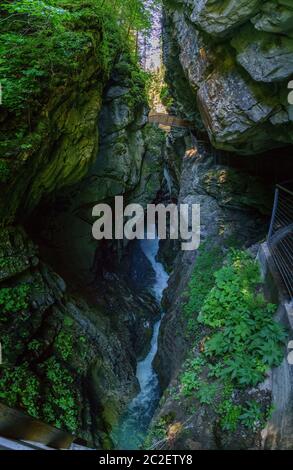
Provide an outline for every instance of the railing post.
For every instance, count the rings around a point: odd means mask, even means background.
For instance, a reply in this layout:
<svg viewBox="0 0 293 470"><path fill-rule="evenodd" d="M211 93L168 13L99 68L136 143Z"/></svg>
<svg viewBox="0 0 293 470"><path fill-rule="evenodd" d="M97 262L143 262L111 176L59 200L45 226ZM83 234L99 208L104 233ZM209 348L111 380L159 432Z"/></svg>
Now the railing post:
<svg viewBox="0 0 293 470"><path fill-rule="evenodd" d="M272 236L275 219L276 214L278 205L279 197L279 188L277 187L275 191L275 193L273 209L271 222L267 240L268 242L269 243Z"/></svg>

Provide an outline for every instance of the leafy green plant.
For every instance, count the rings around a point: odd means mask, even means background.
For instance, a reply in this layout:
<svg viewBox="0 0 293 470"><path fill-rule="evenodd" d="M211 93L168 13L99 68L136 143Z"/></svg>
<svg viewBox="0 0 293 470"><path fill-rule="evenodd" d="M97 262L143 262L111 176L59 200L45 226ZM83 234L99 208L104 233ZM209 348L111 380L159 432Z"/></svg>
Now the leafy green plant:
<svg viewBox="0 0 293 470"><path fill-rule="evenodd" d="M0 161L0 183L5 183L7 180L9 176L10 172L9 167L8 169L7 163L1 160Z"/></svg>
<svg viewBox="0 0 293 470"><path fill-rule="evenodd" d="M245 253L237 251L232 251L228 263L215 274L215 286L207 296L204 302L198 321L211 328L215 331L205 343L205 355L210 358L219 358L222 367L218 371L214 368L213 373L218 377L231 380L239 387L254 386L263 379L268 368L279 364L283 355L282 344L286 337L283 327L275 322L271 316L276 307L267 303L262 294L255 294L257 288L260 283L260 278L257 264Z"/></svg>
<svg viewBox="0 0 293 470"><path fill-rule="evenodd" d="M181 390L184 396L192 396L194 392L200 388L201 384L200 377L200 373L205 363L204 358L198 358L190 360L190 359L185 362L185 369L183 373L180 378Z"/></svg>
<svg viewBox="0 0 293 470"><path fill-rule="evenodd" d="M72 432L76 432L79 425L79 409L78 405L80 401L77 390L75 375L66 362L73 353L74 342L72 329L74 325L72 318L64 317L62 328L55 338L54 343L54 350L48 350L50 357L43 362L36 362L34 357L41 357L44 350L44 342L37 337L30 339L31 332L27 327L28 316L23 319L19 314L13 324L20 328L17 344L12 344L10 334L1 335L5 359L4 365L0 369L0 398L10 406L23 409L32 416L63 429L67 429ZM15 312L26 305L25 297L27 292L27 286L22 285L15 288L11 288L0 295L0 299L5 300L5 318L9 320L7 313ZM25 360L21 365L7 366L7 356L18 362L23 360L23 352L25 352ZM85 337L76 339L76 347L85 349Z"/></svg>
<svg viewBox="0 0 293 470"><path fill-rule="evenodd" d="M195 391L199 389L201 383L197 373L191 370L187 370L182 374L181 379L181 384L182 388L181 389L184 396L191 396L193 395Z"/></svg>
<svg viewBox="0 0 293 470"><path fill-rule="evenodd" d="M77 393L74 386L74 380L71 373L52 357L45 362L41 367L45 374L47 387L46 392L46 399L43 411L45 421L50 422L61 428L65 428L73 432L77 431L79 414Z"/></svg>
<svg viewBox="0 0 293 470"><path fill-rule="evenodd" d="M150 431L144 444L145 448L147 449L151 448L153 444L166 439L167 435L168 427L175 417L171 414L169 415L165 415L155 422Z"/></svg>
<svg viewBox="0 0 293 470"><path fill-rule="evenodd" d="M260 405L254 400L246 402L246 408L244 408L242 413L240 417L241 422L247 427L253 430L254 430L261 427L265 422L265 417Z"/></svg>
<svg viewBox="0 0 293 470"><path fill-rule="evenodd" d="M206 244L202 244L200 248L195 267L188 286L188 300L184 306L184 313L187 319L188 323L187 329L189 334L193 334L197 328L197 318L206 297L214 285L214 279L213 274L215 270L221 266L223 258L220 248L216 247L211 248L207 251Z"/></svg>
<svg viewBox="0 0 293 470"><path fill-rule="evenodd" d="M220 417L220 425L222 429L230 432L234 432L237 428L241 416L242 410L242 406L234 404L231 400L225 400L221 402L217 409L217 411Z"/></svg>
<svg viewBox="0 0 293 470"><path fill-rule="evenodd" d="M27 347L29 351L38 352L42 349L42 345L41 341L40 341L36 339L30 341Z"/></svg>
<svg viewBox="0 0 293 470"><path fill-rule="evenodd" d="M61 356L64 361L68 360L72 354L73 350L73 335L71 330L73 326L73 321L70 317L65 317L61 331L58 334L55 340L55 341L54 345L56 350Z"/></svg>
<svg viewBox="0 0 293 470"><path fill-rule="evenodd" d="M226 431L234 432L240 423L254 430L266 420L267 414L263 407L255 401L247 402L244 407L236 401L234 391L254 387L263 381L269 368L279 365L283 358L286 333L283 327L274 321L273 316L277 306L267 303L261 290L261 280L257 263L245 252L232 249L222 267L222 257L220 252L211 256L201 252L197 260L198 264L193 274L189 291L189 299L184 309L187 320L191 319L197 330L193 329L193 339L196 349L200 349L198 359L186 361L183 372L180 377L180 389L182 394L188 398L193 397L203 404L211 405L219 417L220 426ZM205 333L200 333L200 325Z"/></svg>
<svg viewBox="0 0 293 470"><path fill-rule="evenodd" d="M162 102L166 108L170 108L173 105L174 101L174 100L170 93L169 88L165 83L161 90L160 94L160 98Z"/></svg>
<svg viewBox="0 0 293 470"><path fill-rule="evenodd" d="M40 383L36 376L30 371L27 363L11 368L4 368L1 373L0 380L0 397L8 406L24 408L30 415L36 418L40 416L39 400L41 395L40 390Z"/></svg>
<svg viewBox="0 0 293 470"><path fill-rule="evenodd" d="M199 400L201 404L209 405L213 404L215 398L218 391L218 384L216 383L209 383L202 381L201 381L198 389L195 395L198 400Z"/></svg>
<svg viewBox="0 0 293 470"><path fill-rule="evenodd" d="M46 120L40 121L39 116L42 109L47 109L49 97L58 95L60 91L75 86L79 88L84 80L85 63L90 63L89 70L94 66L102 84L107 80L118 57L124 54L128 55L129 61L132 65L132 74L130 78L131 92L129 98L134 105L146 96L145 92L147 77L139 70L136 49L136 39L139 31L146 31L150 26L150 11L141 0L90 0L84 2L80 0L44 0L40 1L28 0L20 0L13 2L5 0L0 5L1 22L0 43L0 73L3 96L2 107L10 120L9 129L0 145L0 154L6 156L21 152L26 158L39 148L41 142L46 134ZM0 166L0 183L6 181L9 176L7 165L3 162Z"/></svg>
<svg viewBox="0 0 293 470"><path fill-rule="evenodd" d="M29 286L26 284L20 284L19 286L8 288L4 288L0 289L0 311L2 315L0 315L0 321L7 321L8 317L2 314L11 313L16 313L27 308L28 306L28 300Z"/></svg>
<svg viewBox="0 0 293 470"><path fill-rule="evenodd" d="M249 357L244 354L240 355L225 359L223 363L223 368L220 377L224 379L229 379L233 381L237 386L241 388L245 388L251 386L255 386L263 380L266 372L268 371L268 367L259 360L248 362Z"/></svg>

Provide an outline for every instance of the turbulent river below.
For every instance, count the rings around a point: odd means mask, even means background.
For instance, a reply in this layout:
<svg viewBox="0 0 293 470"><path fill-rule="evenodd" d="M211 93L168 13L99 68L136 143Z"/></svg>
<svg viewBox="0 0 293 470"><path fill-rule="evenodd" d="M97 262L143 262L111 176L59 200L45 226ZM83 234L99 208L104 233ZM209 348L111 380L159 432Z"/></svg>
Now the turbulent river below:
<svg viewBox="0 0 293 470"><path fill-rule="evenodd" d="M123 450L132 450L139 449L143 443L149 426L160 399L160 388L158 378L153 366L153 361L157 353L159 332L163 313L161 310L161 316L154 325L152 337L149 351L145 358L137 363L136 375L140 386L140 390L137 396L133 399L118 426L114 431L112 436L116 449ZM151 264L155 274L152 290L159 304L161 303L163 292L167 286L168 280L168 275L163 266L157 259L159 248L159 238L151 239L148 237L144 240L140 241L142 251Z"/></svg>

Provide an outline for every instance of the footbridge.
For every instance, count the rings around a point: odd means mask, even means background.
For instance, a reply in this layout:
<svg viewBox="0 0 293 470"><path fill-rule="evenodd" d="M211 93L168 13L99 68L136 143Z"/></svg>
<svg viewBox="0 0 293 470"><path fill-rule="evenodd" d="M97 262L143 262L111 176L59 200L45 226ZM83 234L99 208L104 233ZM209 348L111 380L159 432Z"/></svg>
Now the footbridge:
<svg viewBox="0 0 293 470"><path fill-rule="evenodd" d="M157 124L168 127L187 128L192 129L195 127L193 122L186 120L183 119L170 114L164 113L160 113L153 111L151 111L148 117L148 122Z"/></svg>

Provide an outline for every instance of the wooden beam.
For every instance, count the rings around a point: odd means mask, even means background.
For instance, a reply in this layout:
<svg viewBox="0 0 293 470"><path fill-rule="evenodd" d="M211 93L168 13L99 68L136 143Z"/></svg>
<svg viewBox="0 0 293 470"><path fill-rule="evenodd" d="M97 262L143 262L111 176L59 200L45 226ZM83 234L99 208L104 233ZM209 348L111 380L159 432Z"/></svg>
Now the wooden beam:
<svg viewBox="0 0 293 470"><path fill-rule="evenodd" d="M52 448L61 449L68 449L71 445L75 438L65 431L60 430L33 418L21 411L9 408L5 405L0 403L0 436L10 439L38 442Z"/></svg>
<svg viewBox="0 0 293 470"><path fill-rule="evenodd" d="M174 127L189 128L191 129L195 127L193 122L182 119L172 115L161 113L150 113L148 118L148 122L153 123L160 124L165 126Z"/></svg>

